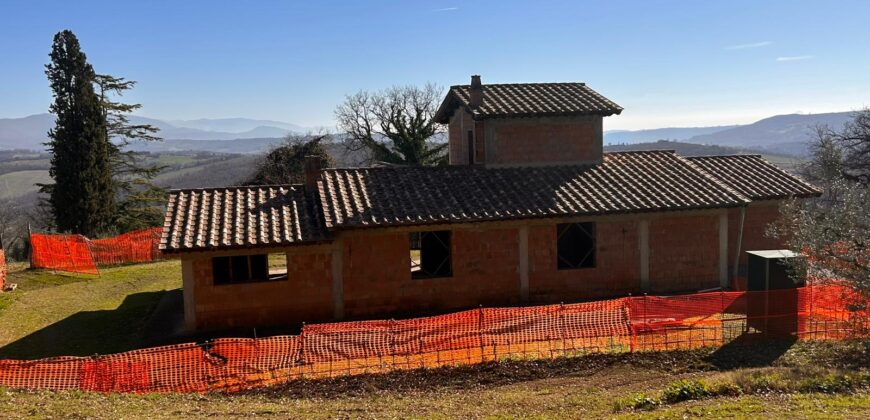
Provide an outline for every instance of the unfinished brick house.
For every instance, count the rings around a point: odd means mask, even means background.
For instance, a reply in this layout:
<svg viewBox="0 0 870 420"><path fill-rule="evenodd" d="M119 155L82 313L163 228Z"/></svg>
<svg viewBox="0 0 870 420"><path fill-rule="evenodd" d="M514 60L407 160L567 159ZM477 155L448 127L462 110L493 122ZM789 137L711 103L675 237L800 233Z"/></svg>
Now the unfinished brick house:
<svg viewBox="0 0 870 420"><path fill-rule="evenodd" d="M171 191L160 249L182 261L186 324L192 329L282 325L319 321L433 313L473 307L567 302L639 293L676 293L730 286L746 261L741 251L777 248L781 245L764 237L764 226L776 218L779 200L818 195L819 190L755 155L684 158L671 151L603 153L602 118L622 112L622 108L581 83L503 84L484 85L474 76L471 85L451 87L437 114L436 121L448 124L450 165L445 167L381 167L322 170L309 161L304 185L236 187Z"/></svg>

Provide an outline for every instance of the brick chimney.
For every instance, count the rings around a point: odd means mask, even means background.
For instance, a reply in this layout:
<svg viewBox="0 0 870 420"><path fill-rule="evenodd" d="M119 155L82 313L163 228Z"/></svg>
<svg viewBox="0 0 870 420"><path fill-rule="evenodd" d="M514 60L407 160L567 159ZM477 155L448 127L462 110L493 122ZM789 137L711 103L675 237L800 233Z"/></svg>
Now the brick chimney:
<svg viewBox="0 0 870 420"><path fill-rule="evenodd" d="M472 75L471 78L470 96L469 100L471 107L476 108L481 106L483 101L483 97L481 77L480 75Z"/></svg>
<svg viewBox="0 0 870 420"><path fill-rule="evenodd" d="M317 191L317 182L320 178L321 174L321 157L316 155L306 155L305 157L304 166L305 188L312 192Z"/></svg>

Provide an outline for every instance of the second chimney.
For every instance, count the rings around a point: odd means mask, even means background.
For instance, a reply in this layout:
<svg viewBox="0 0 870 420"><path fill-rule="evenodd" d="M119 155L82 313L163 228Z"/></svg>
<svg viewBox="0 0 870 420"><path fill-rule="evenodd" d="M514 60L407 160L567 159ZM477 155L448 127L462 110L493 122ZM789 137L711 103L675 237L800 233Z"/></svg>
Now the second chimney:
<svg viewBox="0 0 870 420"><path fill-rule="evenodd" d="M481 79L481 75L471 75L471 83L469 95L469 102L472 108L476 108L481 106L483 101L483 96Z"/></svg>
<svg viewBox="0 0 870 420"><path fill-rule="evenodd" d="M306 189L313 192L317 190L317 182L320 178L321 172L321 157L317 155L306 155L304 162L304 176L305 180L304 184Z"/></svg>

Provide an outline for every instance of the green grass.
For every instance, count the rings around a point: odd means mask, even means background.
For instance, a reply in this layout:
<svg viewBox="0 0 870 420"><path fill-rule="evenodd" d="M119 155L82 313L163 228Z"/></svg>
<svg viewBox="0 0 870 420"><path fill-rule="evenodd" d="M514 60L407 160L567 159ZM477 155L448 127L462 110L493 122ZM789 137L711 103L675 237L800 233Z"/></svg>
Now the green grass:
<svg viewBox="0 0 870 420"><path fill-rule="evenodd" d="M57 355L85 355L123 351L138 347L141 342L143 331L156 305L168 290L181 288L180 265L176 260L156 263L126 266L101 269L101 277L60 274L39 270L27 270L9 273L8 283L18 283L18 290L0 295L0 358L34 358Z"/></svg>
<svg viewBox="0 0 870 420"><path fill-rule="evenodd" d="M36 183L47 183L52 182L47 170L24 170L0 175L0 198L9 198L21 196L29 192L37 190Z"/></svg>

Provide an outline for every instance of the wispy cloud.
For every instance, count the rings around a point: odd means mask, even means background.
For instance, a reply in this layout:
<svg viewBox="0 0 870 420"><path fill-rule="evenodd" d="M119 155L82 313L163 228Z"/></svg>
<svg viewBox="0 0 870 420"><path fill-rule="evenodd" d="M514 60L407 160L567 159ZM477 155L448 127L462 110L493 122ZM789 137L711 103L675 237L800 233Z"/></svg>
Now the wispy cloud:
<svg viewBox="0 0 870 420"><path fill-rule="evenodd" d="M745 49L758 48L768 46L773 43L770 41L762 41L760 42L751 43L726 46L725 49L728 50L738 50Z"/></svg>
<svg viewBox="0 0 870 420"><path fill-rule="evenodd" d="M441 12L454 11L459 9L459 7L445 7L447 8L442 8L431 10L434 12Z"/></svg>
<svg viewBox="0 0 870 420"><path fill-rule="evenodd" d="M801 55L799 56L781 56L776 58L777 63L778 62L782 62L797 61L813 59L816 56L810 55Z"/></svg>

